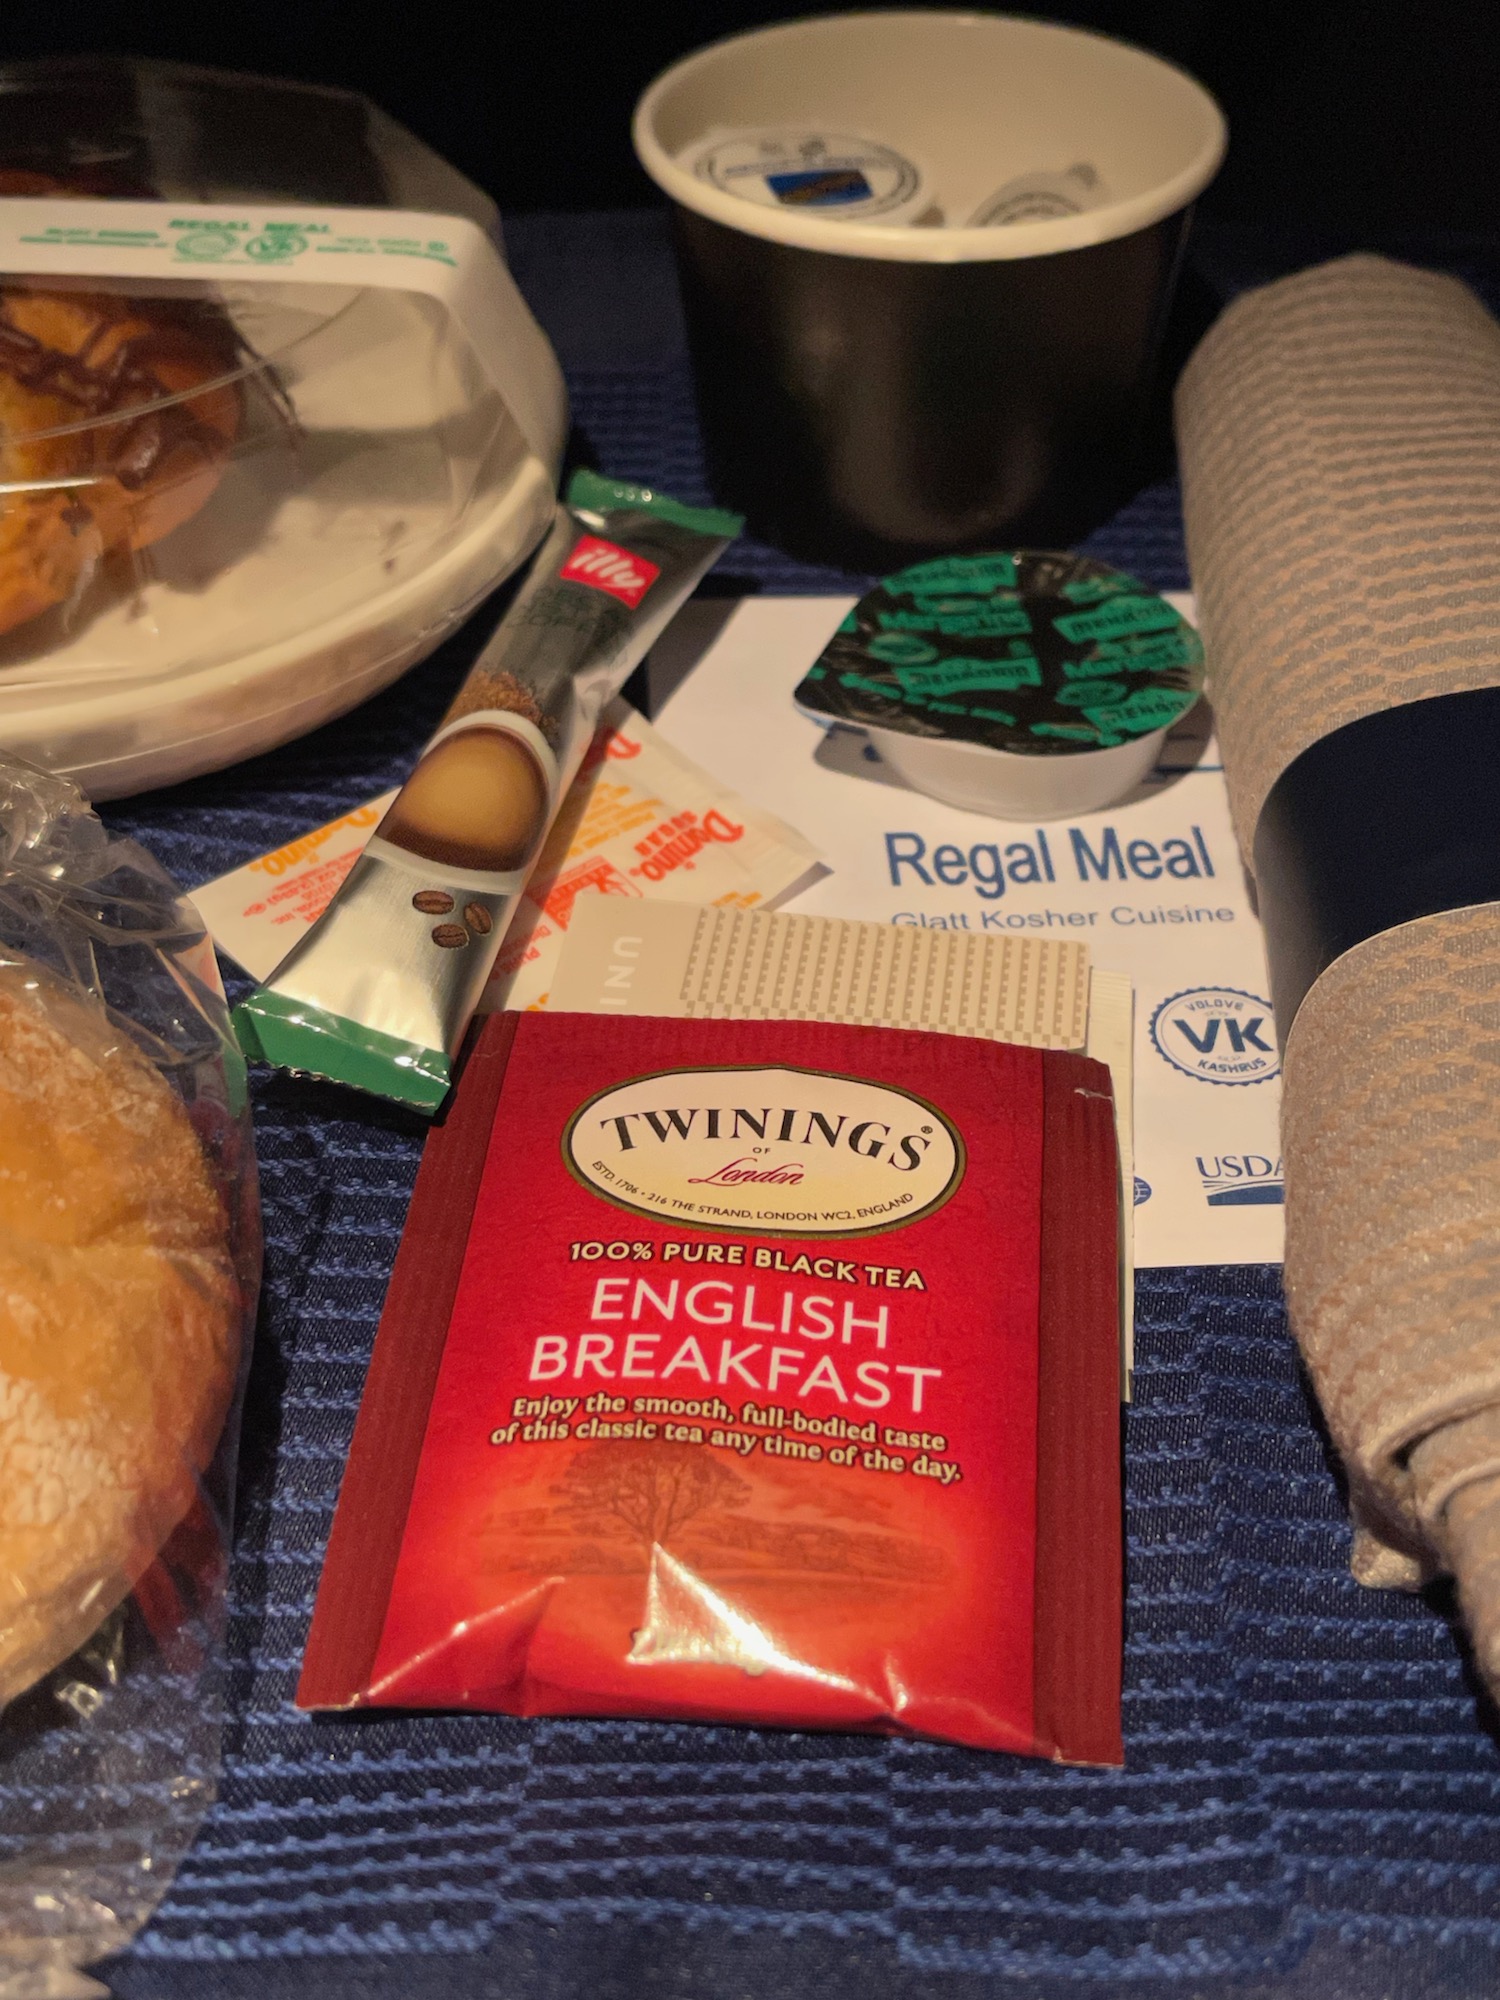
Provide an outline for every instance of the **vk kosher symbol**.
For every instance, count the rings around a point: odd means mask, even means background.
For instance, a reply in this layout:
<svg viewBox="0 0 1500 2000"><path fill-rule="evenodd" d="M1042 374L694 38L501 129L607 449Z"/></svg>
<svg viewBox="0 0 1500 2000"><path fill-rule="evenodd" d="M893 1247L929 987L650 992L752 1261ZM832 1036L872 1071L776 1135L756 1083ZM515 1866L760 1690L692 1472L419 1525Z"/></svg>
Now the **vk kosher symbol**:
<svg viewBox="0 0 1500 2000"><path fill-rule="evenodd" d="M1186 990L1161 1002L1150 1020L1150 1035L1154 1048L1170 1065L1196 1080L1225 1085L1248 1085L1270 1080L1279 1074L1280 1062L1268 1000L1236 989L1212 987Z"/></svg>

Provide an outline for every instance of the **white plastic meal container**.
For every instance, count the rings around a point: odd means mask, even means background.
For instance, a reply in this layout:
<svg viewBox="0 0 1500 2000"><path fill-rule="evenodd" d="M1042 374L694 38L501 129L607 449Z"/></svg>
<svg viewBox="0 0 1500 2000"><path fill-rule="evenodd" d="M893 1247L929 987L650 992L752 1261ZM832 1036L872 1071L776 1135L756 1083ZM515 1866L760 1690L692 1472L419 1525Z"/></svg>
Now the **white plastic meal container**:
<svg viewBox="0 0 1500 2000"><path fill-rule="evenodd" d="M557 362L505 269L494 205L410 135L354 95L170 65L102 59L0 69L0 742L104 799L178 781L272 748L348 710L426 655L531 551L549 521L568 413ZM13 569L17 547L48 551L35 576Z"/></svg>

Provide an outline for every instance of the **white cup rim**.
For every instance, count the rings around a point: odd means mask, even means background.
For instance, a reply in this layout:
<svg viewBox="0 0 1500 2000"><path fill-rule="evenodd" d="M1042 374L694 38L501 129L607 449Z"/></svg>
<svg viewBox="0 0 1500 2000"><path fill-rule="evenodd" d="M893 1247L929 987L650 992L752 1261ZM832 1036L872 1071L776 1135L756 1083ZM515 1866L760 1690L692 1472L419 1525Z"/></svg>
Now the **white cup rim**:
<svg viewBox="0 0 1500 2000"><path fill-rule="evenodd" d="M1117 37L1025 16L938 9L890 9L804 17L721 38L679 59L654 79L637 102L632 123L633 146L645 171L672 201L727 228L775 243L837 255L907 263L945 264L1016 261L1084 249L1130 236L1186 209L1215 175L1227 147L1227 124L1217 103L1201 83L1180 67ZM845 28L894 20L946 27L1009 21L1077 42L1105 43L1128 61L1152 66L1185 86L1203 119L1204 135L1190 159L1175 174L1144 191L1079 214L996 227L917 228L873 222L850 222L752 203L720 189L680 165L657 138L656 121L663 102L698 68L736 46L805 33L825 22Z"/></svg>

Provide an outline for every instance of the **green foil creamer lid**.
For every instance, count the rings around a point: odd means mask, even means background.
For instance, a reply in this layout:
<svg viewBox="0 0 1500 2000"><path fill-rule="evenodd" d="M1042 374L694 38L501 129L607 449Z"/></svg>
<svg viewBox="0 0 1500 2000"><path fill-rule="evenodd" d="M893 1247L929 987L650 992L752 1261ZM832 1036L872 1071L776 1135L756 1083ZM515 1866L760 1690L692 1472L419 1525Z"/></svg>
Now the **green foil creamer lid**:
<svg viewBox="0 0 1500 2000"><path fill-rule="evenodd" d="M882 582L853 608L795 691L798 705L818 716L925 737L954 739L1026 756L1058 756L1113 747L1175 723L1200 697L1204 655L1197 633L1172 606L1133 577L1087 557L1064 553L1021 551L942 557L907 568Z"/></svg>

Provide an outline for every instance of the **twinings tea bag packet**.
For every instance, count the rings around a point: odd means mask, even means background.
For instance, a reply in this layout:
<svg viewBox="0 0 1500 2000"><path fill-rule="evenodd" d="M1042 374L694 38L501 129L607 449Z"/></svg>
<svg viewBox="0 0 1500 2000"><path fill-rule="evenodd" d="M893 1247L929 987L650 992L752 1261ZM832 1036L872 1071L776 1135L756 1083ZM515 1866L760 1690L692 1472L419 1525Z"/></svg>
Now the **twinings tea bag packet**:
<svg viewBox="0 0 1500 2000"><path fill-rule="evenodd" d="M614 1019L549 1012L491 1018L444 1123L431 1135L384 1313L318 1598L298 1698L303 1707L457 1707L520 1714L612 1714L930 1735L985 1748L1105 1764L1121 1761L1117 1170L1109 1072L1084 1056L959 1036L803 1021Z"/></svg>

